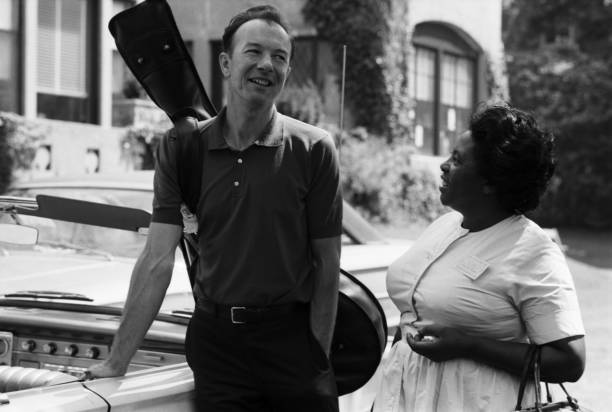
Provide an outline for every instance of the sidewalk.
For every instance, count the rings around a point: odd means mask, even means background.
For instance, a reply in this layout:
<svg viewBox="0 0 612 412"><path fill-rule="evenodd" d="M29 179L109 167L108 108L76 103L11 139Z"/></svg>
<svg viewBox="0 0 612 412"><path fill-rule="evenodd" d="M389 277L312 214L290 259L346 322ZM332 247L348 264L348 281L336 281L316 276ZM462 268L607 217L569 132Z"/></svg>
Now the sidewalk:
<svg viewBox="0 0 612 412"><path fill-rule="evenodd" d="M560 234L562 241L567 248L566 253L567 259L574 278L586 331L586 339L587 359L585 373L579 382L568 385L567 390L584 406L595 411L602 411L609 410L612 403L612 350L610 342L612 335L612 232L590 232L582 230L568 229L561 229Z"/></svg>

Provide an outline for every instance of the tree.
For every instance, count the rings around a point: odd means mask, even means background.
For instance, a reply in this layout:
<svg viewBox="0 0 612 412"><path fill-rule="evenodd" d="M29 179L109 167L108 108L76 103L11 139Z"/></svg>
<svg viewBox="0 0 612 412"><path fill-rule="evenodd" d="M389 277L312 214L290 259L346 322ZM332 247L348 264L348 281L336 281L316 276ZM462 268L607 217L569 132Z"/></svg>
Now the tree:
<svg viewBox="0 0 612 412"><path fill-rule="evenodd" d="M612 161L612 104L612 74L609 70L612 59L609 51L612 47L612 4L603 0L515 0L505 9L504 36L508 58L508 71L511 101L516 106L533 112L557 136L557 150L558 170L555 183L546 195L541 208L534 214L535 218L546 224L568 224L598 228L612 228Z"/></svg>

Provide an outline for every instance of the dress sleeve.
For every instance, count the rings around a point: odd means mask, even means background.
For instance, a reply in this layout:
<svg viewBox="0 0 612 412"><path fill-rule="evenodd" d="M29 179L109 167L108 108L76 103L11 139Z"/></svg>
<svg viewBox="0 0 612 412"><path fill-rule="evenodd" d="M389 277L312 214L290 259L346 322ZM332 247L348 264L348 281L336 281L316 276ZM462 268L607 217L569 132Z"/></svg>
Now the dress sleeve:
<svg viewBox="0 0 612 412"><path fill-rule="evenodd" d="M336 149L331 136L327 135L313 144L311 155L311 184L306 199L306 205L310 239L340 236L342 232L342 201L338 157Z"/></svg>
<svg viewBox="0 0 612 412"><path fill-rule="evenodd" d="M161 140L156 153L156 158L154 178L154 193L152 222L182 225L182 216L180 212L181 198L180 189L178 183L176 164L176 151L179 143L172 133L168 131Z"/></svg>
<svg viewBox="0 0 612 412"><path fill-rule="evenodd" d="M521 270L520 280L516 288L517 293L516 300L529 337L532 342L538 344L542 344L572 336L585 334L573 279L563 255L556 245L551 244L529 261Z"/></svg>

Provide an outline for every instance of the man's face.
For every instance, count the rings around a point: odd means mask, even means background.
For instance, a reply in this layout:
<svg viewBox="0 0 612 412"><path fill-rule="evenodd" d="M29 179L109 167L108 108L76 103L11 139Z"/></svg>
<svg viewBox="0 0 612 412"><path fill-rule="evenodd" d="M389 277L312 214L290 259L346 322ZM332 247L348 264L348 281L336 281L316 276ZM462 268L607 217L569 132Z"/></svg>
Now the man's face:
<svg viewBox="0 0 612 412"><path fill-rule="evenodd" d="M219 60L223 74L229 81L229 103L245 103L249 105L271 105L282 90L290 70L289 62L291 51L291 44L290 37L281 26L275 23L259 19L247 21L233 35L231 50L220 54Z"/></svg>

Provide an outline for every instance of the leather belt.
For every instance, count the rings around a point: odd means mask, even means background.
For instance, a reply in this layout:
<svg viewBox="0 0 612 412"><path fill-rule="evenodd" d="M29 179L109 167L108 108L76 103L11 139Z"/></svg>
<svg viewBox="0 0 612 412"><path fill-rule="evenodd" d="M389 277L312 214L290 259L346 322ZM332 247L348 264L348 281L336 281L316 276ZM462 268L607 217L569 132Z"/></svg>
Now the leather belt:
<svg viewBox="0 0 612 412"><path fill-rule="evenodd" d="M279 319L291 314L305 310L308 306L304 303L290 303L263 307L219 304L209 301L198 300L195 308L201 310L206 313L220 319L225 319L230 321L234 324L261 323L267 321Z"/></svg>

